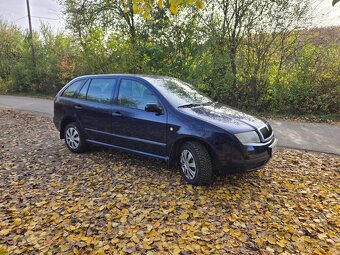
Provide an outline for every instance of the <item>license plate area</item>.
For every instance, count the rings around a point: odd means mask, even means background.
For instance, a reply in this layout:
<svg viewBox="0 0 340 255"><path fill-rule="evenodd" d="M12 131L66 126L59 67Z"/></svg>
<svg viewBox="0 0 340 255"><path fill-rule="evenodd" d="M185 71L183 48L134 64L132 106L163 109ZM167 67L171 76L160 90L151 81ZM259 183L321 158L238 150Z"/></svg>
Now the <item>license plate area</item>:
<svg viewBox="0 0 340 255"><path fill-rule="evenodd" d="M269 153L271 158L277 151L277 139L275 139L273 143L268 147L269 149Z"/></svg>

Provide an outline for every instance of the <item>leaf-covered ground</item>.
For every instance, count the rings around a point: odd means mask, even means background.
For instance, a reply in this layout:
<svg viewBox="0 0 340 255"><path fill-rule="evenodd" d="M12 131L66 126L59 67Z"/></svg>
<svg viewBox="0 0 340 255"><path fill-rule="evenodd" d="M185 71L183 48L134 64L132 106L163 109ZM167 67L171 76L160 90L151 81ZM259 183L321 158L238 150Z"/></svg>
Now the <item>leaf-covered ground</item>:
<svg viewBox="0 0 340 255"><path fill-rule="evenodd" d="M263 169L256 172L219 178L209 187L194 187L185 184L177 171L167 169L165 164L158 161L103 149L94 149L82 155L71 154L59 137L49 117L42 117L0 109L0 254L168 254L340 254L340 197L339 180L340 158L335 156L290 150L280 150L272 161Z"/></svg>

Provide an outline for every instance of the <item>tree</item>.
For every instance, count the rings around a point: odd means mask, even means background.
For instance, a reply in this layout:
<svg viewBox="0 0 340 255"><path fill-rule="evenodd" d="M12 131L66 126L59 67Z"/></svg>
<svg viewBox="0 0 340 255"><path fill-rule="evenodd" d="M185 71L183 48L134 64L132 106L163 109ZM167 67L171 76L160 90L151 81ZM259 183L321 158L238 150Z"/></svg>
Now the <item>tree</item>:
<svg viewBox="0 0 340 255"><path fill-rule="evenodd" d="M23 32L16 26L5 23L0 20L0 34L2 38L0 41L0 80L6 81L9 79L10 73L12 69L17 62L21 58L22 52L23 40L21 32Z"/></svg>
<svg viewBox="0 0 340 255"><path fill-rule="evenodd" d="M266 0L262 1L252 0L210 0L207 4L202 13L202 19L207 29L206 32L209 36L209 40L215 40L215 45L212 50L221 51L218 53L226 59L223 65L228 64L221 75L224 76L229 70L232 75L230 98L235 104L241 100L240 92L245 89L240 87L242 84L252 86L254 100L256 101L257 95L258 78L260 74L262 67L266 67L265 62L272 52L271 45L280 37L305 25L305 19L308 15L309 3L307 0L302 1L296 0L292 1L286 0ZM250 61L247 74L250 70L253 75L247 78L251 81L246 83L244 78L238 69L242 66L238 63L244 63L243 59ZM247 51L244 55L242 52ZM242 83L237 81L242 80Z"/></svg>

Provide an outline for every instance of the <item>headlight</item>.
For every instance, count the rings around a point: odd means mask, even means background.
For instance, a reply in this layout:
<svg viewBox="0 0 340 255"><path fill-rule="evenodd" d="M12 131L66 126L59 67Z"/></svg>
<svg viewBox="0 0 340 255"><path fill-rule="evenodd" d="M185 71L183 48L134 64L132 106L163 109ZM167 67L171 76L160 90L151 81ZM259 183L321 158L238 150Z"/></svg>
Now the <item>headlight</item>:
<svg viewBox="0 0 340 255"><path fill-rule="evenodd" d="M260 139L256 131L249 131L251 132L247 132L235 134L235 135L239 140L242 144L253 143L259 143L260 141Z"/></svg>

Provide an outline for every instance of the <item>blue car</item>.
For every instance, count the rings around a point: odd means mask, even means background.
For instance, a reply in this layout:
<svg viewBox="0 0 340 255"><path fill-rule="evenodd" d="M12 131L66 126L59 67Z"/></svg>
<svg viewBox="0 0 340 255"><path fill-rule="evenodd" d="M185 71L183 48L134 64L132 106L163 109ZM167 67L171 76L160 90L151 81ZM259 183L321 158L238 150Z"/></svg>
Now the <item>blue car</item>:
<svg viewBox="0 0 340 255"><path fill-rule="evenodd" d="M272 157L276 150L277 140L269 123L214 101L191 85L175 78L162 76L113 74L107 75L92 75L75 78L60 90L54 99L54 122L56 127L60 132L60 138L65 140L66 145L71 152L78 153L84 152L89 144L103 146L127 152L148 156L166 161L169 167L178 167L187 183L195 185L206 185L210 183L214 174L223 174L235 172L256 170L266 164Z"/></svg>

